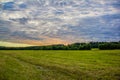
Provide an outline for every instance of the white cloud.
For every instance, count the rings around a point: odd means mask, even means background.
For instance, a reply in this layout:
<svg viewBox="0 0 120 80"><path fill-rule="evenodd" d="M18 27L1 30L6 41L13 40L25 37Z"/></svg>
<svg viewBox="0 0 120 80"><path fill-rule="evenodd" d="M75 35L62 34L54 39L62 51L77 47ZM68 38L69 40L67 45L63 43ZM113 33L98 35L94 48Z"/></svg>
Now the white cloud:
<svg viewBox="0 0 120 80"><path fill-rule="evenodd" d="M0 2L5 2L3 3L7 2L14 1L12 0L0 0Z"/></svg>
<svg viewBox="0 0 120 80"><path fill-rule="evenodd" d="M8 11L7 13L7 10L4 14L3 12L1 17L6 20L12 19L16 19L25 17L27 16L22 13L24 12L19 12L15 11L17 12L12 12Z"/></svg>
<svg viewBox="0 0 120 80"><path fill-rule="evenodd" d="M72 34L75 39L77 33L77 36L80 36L77 40L78 40L81 38L85 38L81 36L83 36L86 36L88 40L89 35L85 35L91 33L90 36L93 35L92 31L88 33L81 35L79 34L82 34L82 31L80 30L84 29L88 30L89 28L93 26L93 21L90 25L89 21L85 21L83 20L87 18L94 19L92 18L97 18L99 19L97 23L95 23L96 27L95 27L96 29L98 25L102 24L102 26L106 26L104 20L98 18L100 17L106 15L118 14L119 12L120 11L111 5L111 4L117 0L79 0L52 0L55 2L51 2L51 0L14 0L15 2L15 6L13 7L17 7L15 11L13 9L12 11L8 10L3 10L3 11L0 16L2 20L10 21L11 23L14 27L12 27L14 31L23 31L27 33L28 34L34 34L32 33L33 31L35 35L44 35L51 36L52 34L54 38L54 36L62 37L64 32L64 36L67 36ZM11 21L10 19L23 19L21 18L25 18L28 20L24 23L26 24L22 24L21 25L20 20ZM19 8L19 4L21 4L23 3L28 7L23 9ZM116 24L113 20L112 22L114 22L112 25L108 25L113 27ZM101 21L103 22L101 23L100 21ZM76 27L75 29L73 28ZM74 31L74 35L73 33ZM37 31L37 34L36 33Z"/></svg>

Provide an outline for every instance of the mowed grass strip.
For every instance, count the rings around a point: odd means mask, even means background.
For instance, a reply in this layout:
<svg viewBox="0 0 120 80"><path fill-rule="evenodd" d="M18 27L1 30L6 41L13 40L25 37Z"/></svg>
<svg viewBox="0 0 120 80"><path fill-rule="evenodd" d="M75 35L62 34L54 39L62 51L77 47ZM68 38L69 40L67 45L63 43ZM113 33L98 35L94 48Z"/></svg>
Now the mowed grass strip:
<svg viewBox="0 0 120 80"><path fill-rule="evenodd" d="M5 50L1 50L0 53L0 80L120 80L120 50L100 50L82 51L56 51L52 50L44 51L40 50L34 51L36 50Z"/></svg>

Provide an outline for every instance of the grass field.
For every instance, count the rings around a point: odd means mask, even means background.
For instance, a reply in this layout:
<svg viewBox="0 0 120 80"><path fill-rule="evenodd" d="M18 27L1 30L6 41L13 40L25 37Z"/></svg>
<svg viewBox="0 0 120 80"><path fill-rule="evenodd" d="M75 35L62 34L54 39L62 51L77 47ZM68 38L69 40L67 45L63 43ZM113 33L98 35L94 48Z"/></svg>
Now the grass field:
<svg viewBox="0 0 120 80"><path fill-rule="evenodd" d="M0 50L0 80L120 80L120 50L106 50L102 51L98 50L84 51L38 51L32 51L27 50L23 51L18 50L10 51L6 51L2 50L1 52Z"/></svg>

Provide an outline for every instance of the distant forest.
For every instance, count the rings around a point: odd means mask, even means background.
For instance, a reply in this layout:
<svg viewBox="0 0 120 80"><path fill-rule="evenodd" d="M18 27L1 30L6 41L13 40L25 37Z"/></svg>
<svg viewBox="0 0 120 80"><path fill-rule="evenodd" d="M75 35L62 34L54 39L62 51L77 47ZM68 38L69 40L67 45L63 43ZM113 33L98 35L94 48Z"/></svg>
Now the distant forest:
<svg viewBox="0 0 120 80"><path fill-rule="evenodd" d="M120 41L118 42L96 42L82 43L75 43L67 45L61 44L54 45L42 46L36 46L22 47L8 47L0 46L0 50L91 50L93 48L97 48L101 50L107 50L120 49Z"/></svg>

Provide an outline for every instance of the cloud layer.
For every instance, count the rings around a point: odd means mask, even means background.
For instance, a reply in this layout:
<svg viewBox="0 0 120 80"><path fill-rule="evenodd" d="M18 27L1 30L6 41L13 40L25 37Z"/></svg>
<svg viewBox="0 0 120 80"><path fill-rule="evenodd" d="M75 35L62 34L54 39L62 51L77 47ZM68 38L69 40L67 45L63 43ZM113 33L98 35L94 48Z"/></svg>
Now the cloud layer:
<svg viewBox="0 0 120 80"><path fill-rule="evenodd" d="M56 40L57 38L57 42L63 43L72 42L77 42L96 41L119 41L120 39L120 10L119 12L120 5L120 1L118 0L7 0L5 1L1 0L2 2L0 3L1 7L0 12L0 40L13 41L18 41L18 37L21 40L25 40L38 41L45 42L49 44L49 39L51 38Z"/></svg>

